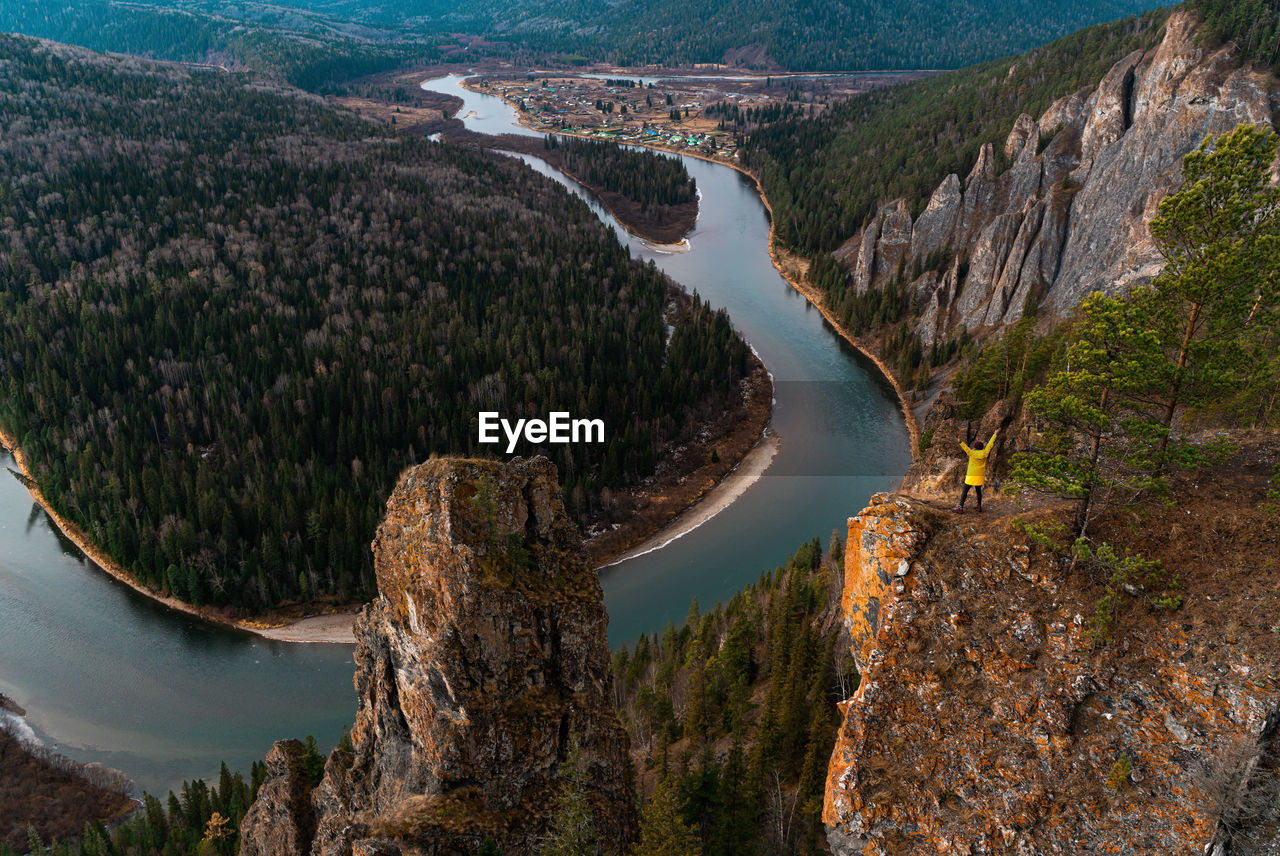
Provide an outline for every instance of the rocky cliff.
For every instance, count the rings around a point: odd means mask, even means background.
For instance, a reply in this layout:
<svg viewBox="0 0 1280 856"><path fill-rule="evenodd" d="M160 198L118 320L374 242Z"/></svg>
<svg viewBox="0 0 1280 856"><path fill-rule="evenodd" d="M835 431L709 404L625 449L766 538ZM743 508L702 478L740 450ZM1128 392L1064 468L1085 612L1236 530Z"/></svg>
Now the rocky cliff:
<svg viewBox="0 0 1280 856"><path fill-rule="evenodd" d="M1158 510L1143 525L1142 553L1158 557L1185 582L1185 605L1173 614L1156 613L1138 597L1125 597L1114 640L1099 648L1085 631L1103 588L1097 575L1030 544L999 512L958 517L911 497L879 495L849 523L843 613L862 681L842 706L843 720L829 769L823 814L834 854L886 854L1275 853L1279 805L1280 632L1273 606L1280 576L1273 554L1278 526L1260 510L1275 449L1269 451L1247 448L1222 471L1197 477L1197 494L1186 504ZM1119 539L1130 524L1113 521L1110 536Z"/></svg>
<svg viewBox="0 0 1280 856"><path fill-rule="evenodd" d="M896 276L932 266L911 283L924 308L917 330L926 347L963 326L972 331L998 328L1016 321L1029 308L1044 306L1061 316L1094 289L1112 293L1150 279L1162 266L1147 228L1160 200L1178 185L1182 157L1210 134L1220 134L1245 121L1270 126L1278 106L1275 76L1240 65L1233 46L1210 51L1198 46L1196 20L1187 12L1171 14L1162 43L1148 51L1137 51L1117 63L1096 86L1058 99L1038 118L1020 115L1000 151L986 143L964 183L953 173L942 182L913 223L907 199L883 205L869 224L837 251L859 293L884 284Z"/></svg>
<svg viewBox="0 0 1280 856"><path fill-rule="evenodd" d="M567 518L559 498L555 467L544 458L509 463L439 458L405 472L396 487L373 546L380 597L363 610L357 624L356 677L359 707L349 750L340 748L329 758L321 784L312 790L299 770L297 746L279 743L268 758L269 777L244 822L242 856L349 856L353 854L473 855L490 835L505 853L536 853L562 782L563 766L574 742L594 788L591 799L604 853L620 852L634 836L636 816L625 772L627 738L613 709L603 601L597 577L580 551L580 535Z"/></svg>

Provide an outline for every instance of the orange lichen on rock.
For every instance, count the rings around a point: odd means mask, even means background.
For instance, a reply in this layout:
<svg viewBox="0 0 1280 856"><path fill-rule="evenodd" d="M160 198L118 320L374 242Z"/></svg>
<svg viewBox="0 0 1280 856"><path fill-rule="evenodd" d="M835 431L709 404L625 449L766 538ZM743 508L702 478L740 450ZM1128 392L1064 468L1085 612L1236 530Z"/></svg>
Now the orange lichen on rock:
<svg viewBox="0 0 1280 856"><path fill-rule="evenodd" d="M1222 839L1222 813L1272 744L1280 717L1280 694L1271 649L1263 645L1190 638L1184 621L1200 622L1194 609L1159 621L1134 597L1133 628L1101 650L1085 631L1100 589L1096 578L1055 555L1033 549L1004 517L949 516L918 500L880 495L850 522L843 614L861 674L858 690L840 705L844 715L830 763L823 816L835 854L1035 853L1203 853Z"/></svg>
<svg viewBox="0 0 1280 856"><path fill-rule="evenodd" d="M861 671L865 668L874 649L881 624L884 605L892 599L895 586L900 585L920 544L926 536L922 530L904 522L901 512L911 507L904 500L891 498L888 494L875 494L866 509L849 519L845 558L846 572L842 603L845 626L852 639L854 659Z"/></svg>

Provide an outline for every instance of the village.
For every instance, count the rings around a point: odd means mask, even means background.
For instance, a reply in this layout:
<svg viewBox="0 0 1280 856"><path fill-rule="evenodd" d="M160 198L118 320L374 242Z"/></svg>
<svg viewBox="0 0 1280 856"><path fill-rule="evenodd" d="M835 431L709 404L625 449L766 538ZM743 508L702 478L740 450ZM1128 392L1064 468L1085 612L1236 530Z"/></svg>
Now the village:
<svg viewBox="0 0 1280 856"><path fill-rule="evenodd" d="M550 77L529 75L530 80L516 81L481 78L467 82L470 88L502 97L518 109L525 124L537 130L585 136L622 143L651 146L724 160L737 159L738 138L717 119L707 115L709 104L729 103L744 111L750 105L768 100L762 96L660 86L658 82L631 78Z"/></svg>
<svg viewBox="0 0 1280 856"><path fill-rule="evenodd" d="M865 75L837 77L714 75L679 77L644 77L605 73L580 74L529 72L517 78L490 74L469 79L464 85L476 91L501 97L518 110L524 123L535 130L591 137L625 144L642 145L736 164L742 138L762 122L818 115L838 99L888 81Z"/></svg>

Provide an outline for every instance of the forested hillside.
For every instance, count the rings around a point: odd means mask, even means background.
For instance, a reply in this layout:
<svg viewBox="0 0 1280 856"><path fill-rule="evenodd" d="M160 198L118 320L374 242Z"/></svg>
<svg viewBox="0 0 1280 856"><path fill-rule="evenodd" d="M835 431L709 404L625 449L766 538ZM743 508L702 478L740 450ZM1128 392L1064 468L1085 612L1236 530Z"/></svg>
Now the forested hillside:
<svg viewBox="0 0 1280 856"><path fill-rule="evenodd" d="M421 38L408 40L316 15L254 3L233 6L198 2L149 5L98 0L76 0L75 4L50 0L0 0L0 32L17 33L102 50L177 61L214 64L272 75L302 88L325 90L342 81L394 67L410 60L429 61L439 56L437 49Z"/></svg>
<svg viewBox="0 0 1280 856"><path fill-rule="evenodd" d="M1198 11L1205 24L1209 39L1213 43L1235 41L1243 58L1273 68L1280 60L1280 3L1275 0L1192 0L1190 5Z"/></svg>
<svg viewBox="0 0 1280 856"><path fill-rule="evenodd" d="M369 541L399 470L436 452L475 453L479 409L525 418L557 409L606 422L606 444L542 447L558 464L569 509L580 517L599 511L601 493L649 474L666 444L687 439L701 415L719 413L747 367L748 351L723 314L679 300L656 270L637 265L580 201L516 162L398 136L314 99L214 72L192 72L0 37L0 112L7 117L0 158L0 423L17 436L48 499L145 583L193 602L259 610L287 599L360 594L372 585Z"/></svg>
<svg viewBox="0 0 1280 856"><path fill-rule="evenodd" d="M795 70L839 70L956 68L1024 51L1085 26L1150 9L1154 0L1104 0L1086 5L1059 0L1004 2L997 0L894 0L887 2L824 0L789 0L785 3L654 0L529 0L513 3L490 0L389 2L385 0L286 0L281 4L253 3L230 5L207 0L169 0L148 4L93 0L71 4L40 0L0 1L0 28L105 49L165 55L176 46L235 44L235 50L256 53L258 46L239 44L246 26L226 34L227 15L236 15L253 30L265 23L298 25L282 13L292 8L318 17L345 36L336 46L354 62L376 64L376 56L409 34L430 38L466 33L485 36L491 43L467 48L491 54L558 55L570 62L589 59L626 65L715 63ZM273 36L278 48L303 55L318 48L306 39L287 38L287 47ZM161 30L178 35L176 39L155 38Z"/></svg>
<svg viewBox="0 0 1280 856"><path fill-rule="evenodd" d="M616 45L611 56L621 64L720 62L737 58L757 64L768 62L789 70L837 70L955 68L1023 51L1091 24L1111 20L1149 8L1151 3L1116 0L1084 4L1050 0L1046 2L994 2L990 0L910 0L834 2L830 0L792 0L782 5L747 2L673 2L647 3L633 0L614 6L601 18L610 36L605 44Z"/></svg>
<svg viewBox="0 0 1280 856"><path fill-rule="evenodd" d="M983 143L1003 141L1020 112L1038 115L1056 98L1095 84L1114 63L1130 52L1157 43L1166 13L1162 11L1118 22L1091 27L1016 58L1005 59L906 84L875 90L839 105L815 119L796 119L768 125L749 137L742 153L747 165L760 174L775 217L776 239L785 247L804 254L828 252L855 233L881 202L903 197L913 201L913 217L925 206L931 193L948 173L968 174Z"/></svg>
<svg viewBox="0 0 1280 856"><path fill-rule="evenodd" d="M438 0L322 0L289 0L293 6L316 8L381 25L400 23L432 30L477 32L543 51L567 51L624 65L657 64L725 63L804 70L955 68L1030 49L1078 28L1140 12L1155 5L1147 0L1114 0L1085 4L1051 0L1047 2L980 0L909 0L838 2L834 0L789 0L783 3L652 0L536 0L516 4L491 0L449 3Z"/></svg>

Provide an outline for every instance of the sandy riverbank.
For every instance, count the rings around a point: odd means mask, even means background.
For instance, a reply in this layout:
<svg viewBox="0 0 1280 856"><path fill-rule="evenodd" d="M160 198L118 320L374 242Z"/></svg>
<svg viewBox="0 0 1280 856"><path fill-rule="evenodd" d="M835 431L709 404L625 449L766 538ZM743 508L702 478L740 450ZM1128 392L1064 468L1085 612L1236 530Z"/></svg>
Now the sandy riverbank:
<svg viewBox="0 0 1280 856"><path fill-rule="evenodd" d="M341 614L315 616L297 620L283 626L274 628L253 628L253 632L266 638L278 641L302 643L334 643L355 644L354 625L357 614L343 613Z"/></svg>
<svg viewBox="0 0 1280 856"><path fill-rule="evenodd" d="M771 464L781 445L780 437L770 431L752 448L738 465L722 478L718 484L661 530L600 568L608 567L661 548L705 523L729 506L760 478Z"/></svg>
<svg viewBox="0 0 1280 856"><path fill-rule="evenodd" d="M354 614L343 614L306 618L273 627L266 626L267 622L261 619L254 621L234 620L153 591L138 581L124 568L99 549L81 528L55 511L38 487L15 437L0 429L0 444L13 455L24 484L33 499L45 512L62 534L96 565L111 576L138 592L175 610L215 623L236 628L278 641L354 643Z"/></svg>

